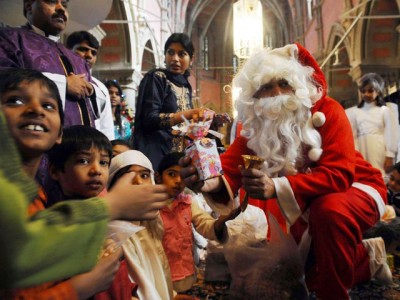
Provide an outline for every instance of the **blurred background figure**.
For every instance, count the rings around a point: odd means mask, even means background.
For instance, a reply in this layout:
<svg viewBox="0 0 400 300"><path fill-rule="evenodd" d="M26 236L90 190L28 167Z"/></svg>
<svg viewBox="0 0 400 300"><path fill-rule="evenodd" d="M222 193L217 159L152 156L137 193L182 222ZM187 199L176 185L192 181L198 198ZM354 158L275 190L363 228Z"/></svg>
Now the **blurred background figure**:
<svg viewBox="0 0 400 300"><path fill-rule="evenodd" d="M375 73L367 73L361 77L359 84L359 89L361 97L361 101L357 107L347 110L347 115L351 123L356 149L360 151L366 160L381 171L383 176L387 179L387 175L394 163L394 158L397 151L398 139L398 125L394 113L386 106L383 98L384 88L384 81L381 76Z"/></svg>
<svg viewBox="0 0 400 300"><path fill-rule="evenodd" d="M76 31L69 35L66 41L66 47L82 57L87 62L91 73L97 60L97 55L100 45L97 39L90 33L86 31ZM99 119L95 121L96 128L108 137L109 141L114 139L114 131L113 118L108 90L101 81L92 76L92 79L99 88L102 93L103 97L97 99L97 106L99 110Z"/></svg>
<svg viewBox="0 0 400 300"><path fill-rule="evenodd" d="M121 139L129 141L132 135L131 125L129 121L126 117L122 115L122 99L125 97L119 84L117 80L109 80L104 83L107 88L110 96L113 118L115 139Z"/></svg>

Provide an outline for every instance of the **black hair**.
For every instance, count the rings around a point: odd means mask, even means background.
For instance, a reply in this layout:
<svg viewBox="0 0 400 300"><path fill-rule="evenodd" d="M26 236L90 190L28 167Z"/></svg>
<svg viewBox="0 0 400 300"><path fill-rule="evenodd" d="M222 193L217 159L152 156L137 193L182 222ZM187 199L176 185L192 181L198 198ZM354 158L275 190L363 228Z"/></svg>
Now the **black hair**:
<svg viewBox="0 0 400 300"><path fill-rule="evenodd" d="M183 33L173 33L167 40L164 47L164 56L172 43L180 43L183 47L188 53L191 59L193 59L192 58L194 54L194 46L190 38L187 34Z"/></svg>
<svg viewBox="0 0 400 300"><path fill-rule="evenodd" d="M54 166L57 170L64 171L65 163L71 156L79 151L84 150L88 150L93 147L97 148L97 149L106 151L111 161L112 153L112 147L111 143L107 137L101 132L96 129L89 126L80 125L76 125L64 129L62 140L61 144L56 144L53 148L48 151L49 164Z"/></svg>
<svg viewBox="0 0 400 300"><path fill-rule="evenodd" d="M28 69L12 68L7 68L0 71L0 96L9 91L17 89L20 84L25 81L29 83L38 82L49 90L50 94L57 102L58 106L58 110L61 123L60 132L61 133L64 122L64 117L63 106L62 102L57 85L51 80L40 72L35 70Z"/></svg>
<svg viewBox="0 0 400 300"><path fill-rule="evenodd" d="M179 160L186 155L182 152L172 152L168 154L166 154L161 160L158 168L158 172L161 176L164 171L172 166L180 165L179 164Z"/></svg>
<svg viewBox="0 0 400 300"><path fill-rule="evenodd" d="M133 150L132 146L130 145L128 141L120 139L115 139L117 140L112 140L111 142L112 146L118 145L122 145L127 147L132 150Z"/></svg>
<svg viewBox="0 0 400 300"><path fill-rule="evenodd" d="M395 170L399 173L400 173L400 162L395 163L390 169L390 173L391 172Z"/></svg>
<svg viewBox="0 0 400 300"><path fill-rule="evenodd" d="M377 93L377 96L375 100L377 106L381 107L382 106L386 105L383 96L385 85L383 78L378 74L376 73L367 73L361 77L359 84L359 90L363 89L366 85L371 84L373 88ZM362 99L358 106L360 108L364 106L365 101L363 100Z"/></svg>
<svg viewBox="0 0 400 300"><path fill-rule="evenodd" d="M66 41L66 47L71 50L74 46L83 42L87 42L90 47L97 49L101 46L100 45L98 41L92 34L87 31L75 31L69 35Z"/></svg>
<svg viewBox="0 0 400 300"><path fill-rule="evenodd" d="M116 173L113 177L110 183L109 182L108 190L112 190L111 189L117 181L120 178L126 173L127 173L130 168L133 165L130 165L123 167L119 170Z"/></svg>
<svg viewBox="0 0 400 300"><path fill-rule="evenodd" d="M109 80L104 83L108 90L111 87L116 87L118 91L119 96L121 97L121 102L124 97L124 96L121 88L117 80ZM116 108L115 113L115 117L116 123L119 127L119 133L121 136L122 132L122 126L121 109L121 105L118 105Z"/></svg>

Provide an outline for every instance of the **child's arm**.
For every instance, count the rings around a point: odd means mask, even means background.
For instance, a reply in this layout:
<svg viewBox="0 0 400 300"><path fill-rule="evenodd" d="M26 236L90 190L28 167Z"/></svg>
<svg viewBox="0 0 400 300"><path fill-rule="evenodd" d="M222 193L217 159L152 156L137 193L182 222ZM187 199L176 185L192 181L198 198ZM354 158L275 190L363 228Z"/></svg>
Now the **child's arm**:
<svg viewBox="0 0 400 300"><path fill-rule="evenodd" d="M64 281L38 292L34 291L30 292L28 287L28 293L22 289L19 295L23 298L46 300L63 299L73 300L86 299L108 288L112 281L119 266L119 259L122 254L122 250L120 250L106 257L102 257L94 268L89 272L75 276L68 280Z"/></svg>
<svg viewBox="0 0 400 300"><path fill-rule="evenodd" d="M120 265L119 260L122 254L122 249L120 248L113 253L112 253L107 256L102 256L94 268L89 272L72 277L69 281L76 291L80 299L86 299L98 293L108 289L112 282L116 273L118 270Z"/></svg>
<svg viewBox="0 0 400 300"><path fill-rule="evenodd" d="M223 241L227 236L225 222L229 220L233 219L240 214L240 207L237 208L231 211L230 214L226 215L220 217L216 220L210 215L198 206L198 204L193 201L191 205L192 213L192 222L196 230L203 236L208 239L215 240Z"/></svg>
<svg viewBox="0 0 400 300"><path fill-rule="evenodd" d="M216 221L214 225L214 227L215 233L219 241L224 242L228 236L226 224L227 221L235 219L241 212L241 208L239 207L230 212L228 215L221 215Z"/></svg>
<svg viewBox="0 0 400 300"><path fill-rule="evenodd" d="M127 181L132 180L133 174L120 181L122 186L114 192L110 192L106 199L95 198L83 201L69 201L65 203L60 203L29 218L27 214L27 209L29 202L35 195L37 188L33 181L23 173L20 158L14 142L9 133L4 115L0 111L0 138L2 142L0 149L0 217L0 270L0 288L7 288L31 286L68 277L91 269L95 263L106 233L109 218L131 218L156 215L156 211L164 205L167 198L166 189L159 186L151 190L143 189L142 194L138 195L138 186L127 185ZM38 245L46 248L42 251L37 251ZM151 200L147 206L142 201ZM144 192L147 197L139 198Z"/></svg>

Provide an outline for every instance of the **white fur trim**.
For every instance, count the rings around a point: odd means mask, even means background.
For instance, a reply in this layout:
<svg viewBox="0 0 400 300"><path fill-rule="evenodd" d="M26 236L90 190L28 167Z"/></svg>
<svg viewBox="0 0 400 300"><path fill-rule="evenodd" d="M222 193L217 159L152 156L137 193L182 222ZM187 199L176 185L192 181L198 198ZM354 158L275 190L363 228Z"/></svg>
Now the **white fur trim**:
<svg viewBox="0 0 400 300"><path fill-rule="evenodd" d="M318 161L320 158L322 154L323 150L320 148L315 148L311 149L308 153L308 158L312 161Z"/></svg>
<svg viewBox="0 0 400 300"><path fill-rule="evenodd" d="M363 191L367 194L371 196L375 201L377 205L380 216L381 218L384 214L386 209L386 206L381 196L377 190L372 187L358 182L354 182L352 185L352 187L356 188Z"/></svg>
<svg viewBox="0 0 400 300"><path fill-rule="evenodd" d="M277 198L281 211L285 217L288 222L293 225L296 220L300 217L302 213L300 208L295 198L295 196L288 180L286 177L280 177L278 178L272 178L273 182L274 182Z"/></svg>
<svg viewBox="0 0 400 300"><path fill-rule="evenodd" d="M325 124L326 120L325 114L321 112L317 112L313 114L312 119L313 124L316 128L320 127Z"/></svg>

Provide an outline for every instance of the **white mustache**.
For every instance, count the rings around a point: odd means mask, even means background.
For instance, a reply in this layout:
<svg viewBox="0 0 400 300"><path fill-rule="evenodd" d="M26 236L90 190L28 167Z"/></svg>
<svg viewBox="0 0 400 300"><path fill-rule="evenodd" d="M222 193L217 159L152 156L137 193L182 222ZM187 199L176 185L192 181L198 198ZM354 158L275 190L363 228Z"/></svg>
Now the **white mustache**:
<svg viewBox="0 0 400 300"><path fill-rule="evenodd" d="M257 117L262 117L266 118L270 120L275 120L279 118L281 114L282 109L292 112L296 111L299 107L299 103L294 95L277 95L279 96L272 97L262 98L255 101L254 112Z"/></svg>

